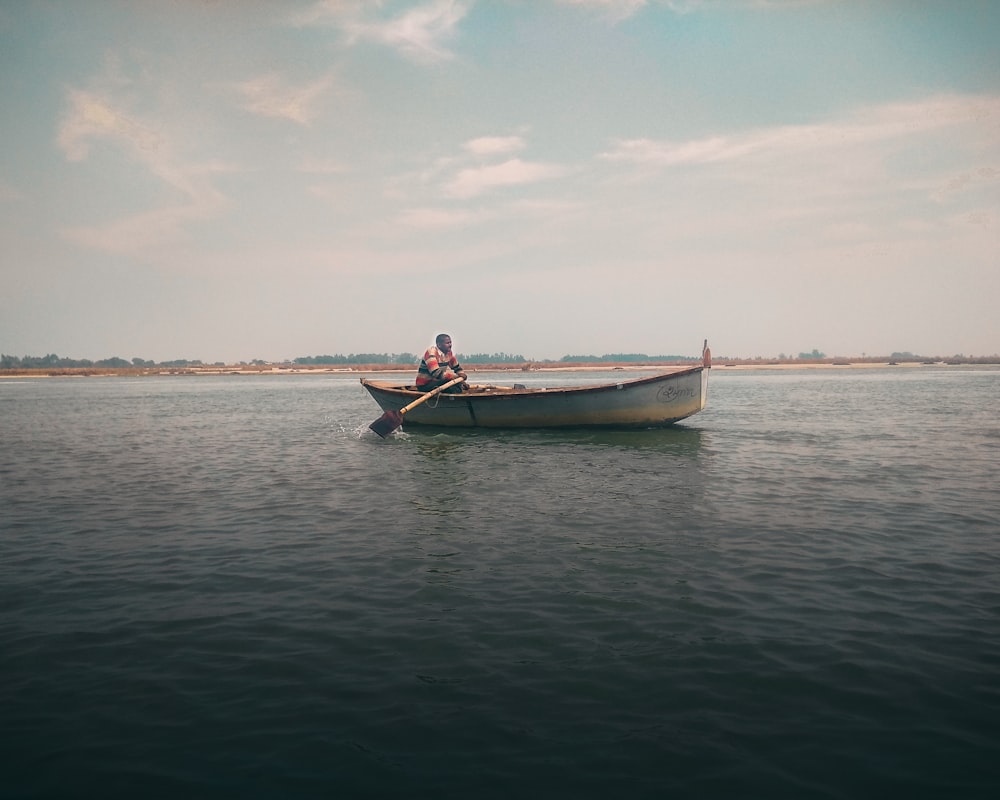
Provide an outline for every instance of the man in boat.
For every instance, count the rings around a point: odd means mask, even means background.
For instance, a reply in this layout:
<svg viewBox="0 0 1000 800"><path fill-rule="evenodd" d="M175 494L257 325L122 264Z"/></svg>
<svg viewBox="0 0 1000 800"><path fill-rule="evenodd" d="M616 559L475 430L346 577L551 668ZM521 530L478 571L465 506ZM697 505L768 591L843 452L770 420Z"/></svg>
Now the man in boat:
<svg viewBox="0 0 1000 800"><path fill-rule="evenodd" d="M426 350L421 361L415 384L417 389L425 392L433 389L457 377L467 377L452 349L452 340L449 334L442 333L437 335L434 345ZM447 392L462 392L466 384L462 382L444 391Z"/></svg>

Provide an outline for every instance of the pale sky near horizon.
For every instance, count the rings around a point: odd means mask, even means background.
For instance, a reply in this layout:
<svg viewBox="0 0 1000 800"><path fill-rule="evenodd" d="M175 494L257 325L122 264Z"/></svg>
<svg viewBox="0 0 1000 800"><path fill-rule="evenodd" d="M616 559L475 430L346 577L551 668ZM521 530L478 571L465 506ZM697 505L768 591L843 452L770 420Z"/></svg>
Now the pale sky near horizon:
<svg viewBox="0 0 1000 800"><path fill-rule="evenodd" d="M625 353L698 355L704 337L718 356L769 357L818 349L829 355L993 355L1000 345L1000 1L857 0L384 0L40 0L0 3L0 352L15 355L235 362L327 354L420 352L445 330L462 354L505 352L533 359Z"/></svg>

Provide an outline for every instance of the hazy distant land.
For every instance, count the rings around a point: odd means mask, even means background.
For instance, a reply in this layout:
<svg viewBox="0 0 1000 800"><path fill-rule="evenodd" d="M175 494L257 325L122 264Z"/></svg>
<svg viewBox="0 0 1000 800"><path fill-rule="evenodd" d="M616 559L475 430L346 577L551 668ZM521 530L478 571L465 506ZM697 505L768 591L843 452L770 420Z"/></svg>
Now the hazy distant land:
<svg viewBox="0 0 1000 800"><path fill-rule="evenodd" d="M359 363L326 363L311 357L285 362L267 362L260 360L230 364L182 360L156 363L134 359L130 363L118 358L95 362L76 362L70 359L58 359L55 363L41 364L29 357L20 360L4 355L0 367L0 377L117 376L225 375L273 375L388 372L416 372L417 361L402 363L397 359ZM912 366L931 367L973 365L1000 365L1000 355L978 356L926 357L907 353L887 356L837 357L807 357L749 358L722 356L713 357L712 367L737 369L770 368L823 368ZM701 357L629 357L619 360L609 357L565 357L559 361L501 360L490 362L466 361L459 355L467 373L493 372L649 370L659 368L679 368L700 364Z"/></svg>

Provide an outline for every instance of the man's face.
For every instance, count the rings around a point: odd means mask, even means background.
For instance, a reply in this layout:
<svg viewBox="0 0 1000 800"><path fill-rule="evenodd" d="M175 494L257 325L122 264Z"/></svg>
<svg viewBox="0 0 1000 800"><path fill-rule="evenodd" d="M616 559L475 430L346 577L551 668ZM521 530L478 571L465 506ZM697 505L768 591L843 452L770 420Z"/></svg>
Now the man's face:
<svg viewBox="0 0 1000 800"><path fill-rule="evenodd" d="M446 337L441 340L440 345L439 345L442 351L446 353L450 353L452 349L452 341L450 337Z"/></svg>

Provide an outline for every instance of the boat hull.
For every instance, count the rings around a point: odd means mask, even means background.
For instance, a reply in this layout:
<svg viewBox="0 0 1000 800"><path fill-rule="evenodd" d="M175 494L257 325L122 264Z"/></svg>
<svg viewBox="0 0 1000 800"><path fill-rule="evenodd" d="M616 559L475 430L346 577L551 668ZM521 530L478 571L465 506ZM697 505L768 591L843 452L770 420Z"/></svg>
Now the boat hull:
<svg viewBox="0 0 1000 800"><path fill-rule="evenodd" d="M403 419L403 428L426 426L452 428L652 428L669 426L702 410L707 402L708 367L703 365L645 378L584 387L526 388L473 385L470 390L459 394L440 394L407 412ZM422 395L411 387L404 387L387 382L362 379L361 383L384 411L398 410Z"/></svg>

